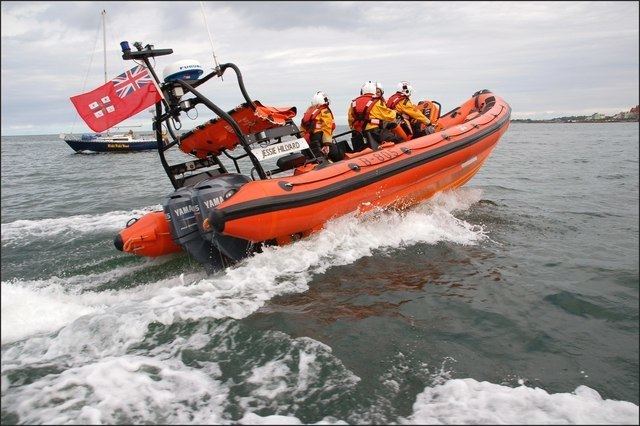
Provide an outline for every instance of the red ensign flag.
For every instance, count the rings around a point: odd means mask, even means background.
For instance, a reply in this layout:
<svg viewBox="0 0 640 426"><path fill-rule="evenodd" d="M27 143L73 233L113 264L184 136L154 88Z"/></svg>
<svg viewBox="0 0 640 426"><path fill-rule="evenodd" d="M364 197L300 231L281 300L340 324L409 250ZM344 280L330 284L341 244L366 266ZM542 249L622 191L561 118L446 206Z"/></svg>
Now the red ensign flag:
<svg viewBox="0 0 640 426"><path fill-rule="evenodd" d="M94 132L101 132L110 128L160 100L161 96L152 80L148 70L144 66L138 65L92 91L71 97L70 99L81 117Z"/></svg>

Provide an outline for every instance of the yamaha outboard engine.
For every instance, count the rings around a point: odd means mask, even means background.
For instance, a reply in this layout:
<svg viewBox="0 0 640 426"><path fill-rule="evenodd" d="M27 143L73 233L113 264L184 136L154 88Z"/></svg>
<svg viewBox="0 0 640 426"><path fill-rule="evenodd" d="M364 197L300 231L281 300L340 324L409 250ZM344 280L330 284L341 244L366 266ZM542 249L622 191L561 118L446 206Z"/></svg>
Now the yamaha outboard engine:
<svg viewBox="0 0 640 426"><path fill-rule="evenodd" d="M206 231L203 226L203 221L208 217L210 212L218 205L230 197L242 186L252 180L246 176L239 174L227 174L202 181L193 187L192 200L197 225L201 234L204 239L213 243L218 250L226 257L236 262L245 258L251 253L253 245L250 241L229 236L222 235L212 230Z"/></svg>
<svg viewBox="0 0 640 426"><path fill-rule="evenodd" d="M213 272L222 269L227 266L225 261L222 257L222 255L211 241L203 239L198 226L195 215L195 211L198 207L192 203L193 187L183 187L178 189L164 199L163 204L163 209L167 219L170 223L171 234L175 242L179 244L194 258L200 263L204 265L207 272Z"/></svg>

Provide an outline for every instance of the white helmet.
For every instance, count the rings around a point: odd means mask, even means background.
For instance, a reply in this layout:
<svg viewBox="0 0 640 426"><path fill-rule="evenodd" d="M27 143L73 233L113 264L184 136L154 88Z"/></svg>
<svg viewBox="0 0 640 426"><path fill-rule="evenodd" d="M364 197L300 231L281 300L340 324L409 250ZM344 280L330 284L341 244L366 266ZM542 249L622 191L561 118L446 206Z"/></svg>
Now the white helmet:
<svg viewBox="0 0 640 426"><path fill-rule="evenodd" d="M399 83L398 82L397 91L397 92L405 94L407 96L411 96L412 92L412 86L407 81L403 81Z"/></svg>
<svg viewBox="0 0 640 426"><path fill-rule="evenodd" d="M317 91L313 97L312 98L311 105L313 106L325 104L329 104L329 99L325 93L321 91Z"/></svg>
<svg viewBox="0 0 640 426"><path fill-rule="evenodd" d="M369 80L362 85L361 90L361 95L367 94L371 94L375 95L376 93L377 83L373 81Z"/></svg>
<svg viewBox="0 0 640 426"><path fill-rule="evenodd" d="M381 95L384 94L384 91L382 83L378 82L374 83L376 84L376 89L379 89L381 91Z"/></svg>

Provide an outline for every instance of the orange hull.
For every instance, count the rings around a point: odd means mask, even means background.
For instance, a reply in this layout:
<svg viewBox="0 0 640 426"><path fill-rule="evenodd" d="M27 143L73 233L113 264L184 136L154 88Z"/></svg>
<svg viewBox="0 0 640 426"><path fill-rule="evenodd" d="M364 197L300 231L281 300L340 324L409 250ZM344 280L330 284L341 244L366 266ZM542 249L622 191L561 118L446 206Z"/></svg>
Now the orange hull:
<svg viewBox="0 0 640 426"><path fill-rule="evenodd" d="M461 186L473 177L486 160L509 125L510 107L500 98L483 91L475 95L459 107L441 117L437 124L445 129L439 132L397 144L385 142L377 152L370 149L348 155L345 160L319 168L311 164L298 168L293 175L251 181L242 184L236 192L216 205L208 215L207 222L220 234L253 242L274 241L278 244L285 244L320 230L328 220L355 211L366 211L375 207L406 208L432 196L437 192ZM171 226L164 212L151 212L123 230L116 236L115 245L120 250L142 256L159 256L179 251L183 248L172 239ZM191 146L192 153L196 156L199 151ZM211 250L210 243L206 243L207 250Z"/></svg>
<svg viewBox="0 0 640 426"><path fill-rule="evenodd" d="M457 187L465 183L477 172L509 125L510 107L499 97L488 93L475 96L438 121L444 127L443 131L387 147L336 163L321 169L288 177L248 182L230 198L218 205L209 219L219 233L256 242L274 239L287 242L291 236L308 234L311 230L320 229L326 221L359 209L366 209L376 206L407 206L432 196L436 192ZM467 122L467 117L476 110L481 112Z"/></svg>

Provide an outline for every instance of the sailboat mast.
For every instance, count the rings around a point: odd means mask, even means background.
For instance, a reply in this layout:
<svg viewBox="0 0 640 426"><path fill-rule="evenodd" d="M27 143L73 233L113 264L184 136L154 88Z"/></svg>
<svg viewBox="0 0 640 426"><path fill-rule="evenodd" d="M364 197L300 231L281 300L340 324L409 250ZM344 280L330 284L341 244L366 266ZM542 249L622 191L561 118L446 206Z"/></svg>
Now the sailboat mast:
<svg viewBox="0 0 640 426"><path fill-rule="evenodd" d="M107 82L107 65L106 44L106 31L105 20L106 10L103 10L101 14L102 14L103 37L103 43L104 65L104 77L105 85Z"/></svg>

